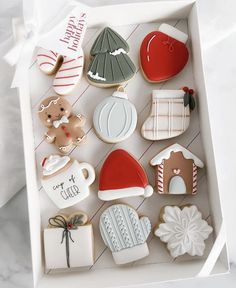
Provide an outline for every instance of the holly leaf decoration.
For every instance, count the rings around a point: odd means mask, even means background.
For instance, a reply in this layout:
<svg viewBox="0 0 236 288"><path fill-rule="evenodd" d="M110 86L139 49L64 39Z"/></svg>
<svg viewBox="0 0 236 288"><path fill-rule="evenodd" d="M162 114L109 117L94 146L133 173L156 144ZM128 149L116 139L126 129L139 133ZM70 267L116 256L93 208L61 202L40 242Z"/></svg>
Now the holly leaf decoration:
<svg viewBox="0 0 236 288"><path fill-rule="evenodd" d="M185 107L189 105L190 100L190 96L189 92L185 92L184 97L184 105Z"/></svg>
<svg viewBox="0 0 236 288"><path fill-rule="evenodd" d="M195 106L195 100L192 94L190 94L189 104L190 110L194 110Z"/></svg>
<svg viewBox="0 0 236 288"><path fill-rule="evenodd" d="M87 219L86 215L82 214L75 214L77 215L73 215L70 219L69 218L68 225L75 229L79 226L80 226L84 225L87 221Z"/></svg>

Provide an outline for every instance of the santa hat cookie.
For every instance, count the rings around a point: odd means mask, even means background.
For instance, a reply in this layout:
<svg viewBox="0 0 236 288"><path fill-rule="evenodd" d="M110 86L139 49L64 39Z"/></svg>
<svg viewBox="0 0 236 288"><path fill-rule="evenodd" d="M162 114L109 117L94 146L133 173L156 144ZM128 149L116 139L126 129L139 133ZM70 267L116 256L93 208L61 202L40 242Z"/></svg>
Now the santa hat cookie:
<svg viewBox="0 0 236 288"><path fill-rule="evenodd" d="M189 57L189 53L186 44L188 37L188 35L173 27L167 24L163 24L159 27L158 31L154 31L148 34L144 39L141 45L140 52L140 59L141 67L143 71L145 78L150 82L158 82L165 81L171 78L179 73L183 69L187 62Z"/></svg>
<svg viewBox="0 0 236 288"><path fill-rule="evenodd" d="M153 193L153 189L148 183L148 179L146 174L144 170L140 164L130 154L124 150L119 149L110 153L104 163L100 173L99 188L98 196L101 200L105 201L109 201L122 198L136 196L150 197Z"/></svg>

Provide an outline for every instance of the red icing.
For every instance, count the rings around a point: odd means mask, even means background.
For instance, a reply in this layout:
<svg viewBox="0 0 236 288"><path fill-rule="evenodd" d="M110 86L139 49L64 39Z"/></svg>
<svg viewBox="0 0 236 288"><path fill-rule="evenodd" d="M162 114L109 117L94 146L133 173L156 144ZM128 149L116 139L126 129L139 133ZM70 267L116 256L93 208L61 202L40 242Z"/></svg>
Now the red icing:
<svg viewBox="0 0 236 288"><path fill-rule="evenodd" d="M110 189L116 189L134 187L146 187L148 184L148 180L145 172L141 165L127 152L124 150L119 149L110 153L104 163L100 173L99 189L100 191Z"/></svg>
<svg viewBox="0 0 236 288"><path fill-rule="evenodd" d="M162 81L167 80L177 74L183 69L187 62L189 57L189 53L187 48L185 44L159 31L155 31L148 34L144 39L141 45L140 52L140 60L143 72L149 81L158 82Z"/></svg>

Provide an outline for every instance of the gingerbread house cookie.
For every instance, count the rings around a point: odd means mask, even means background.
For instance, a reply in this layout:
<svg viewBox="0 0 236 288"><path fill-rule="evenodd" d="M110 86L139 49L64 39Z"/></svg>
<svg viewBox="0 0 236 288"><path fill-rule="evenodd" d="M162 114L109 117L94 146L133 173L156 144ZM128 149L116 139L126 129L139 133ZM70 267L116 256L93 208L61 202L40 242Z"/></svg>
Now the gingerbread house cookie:
<svg viewBox="0 0 236 288"><path fill-rule="evenodd" d="M150 164L155 167L156 188L158 193L163 194L170 194L175 195L188 194L192 195L196 194L197 190L197 178L198 168L204 168L204 163L200 159L188 150L177 143L170 146L159 153L150 161Z"/></svg>

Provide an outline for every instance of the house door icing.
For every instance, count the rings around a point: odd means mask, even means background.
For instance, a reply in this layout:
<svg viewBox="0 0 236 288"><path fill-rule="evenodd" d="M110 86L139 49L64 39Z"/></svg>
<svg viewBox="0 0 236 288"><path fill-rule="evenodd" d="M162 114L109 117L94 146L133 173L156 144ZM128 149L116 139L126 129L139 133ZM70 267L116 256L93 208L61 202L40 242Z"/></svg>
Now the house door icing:
<svg viewBox="0 0 236 288"><path fill-rule="evenodd" d="M186 186L184 181L182 177L180 176L175 176L171 178L169 185L169 194L186 194Z"/></svg>

